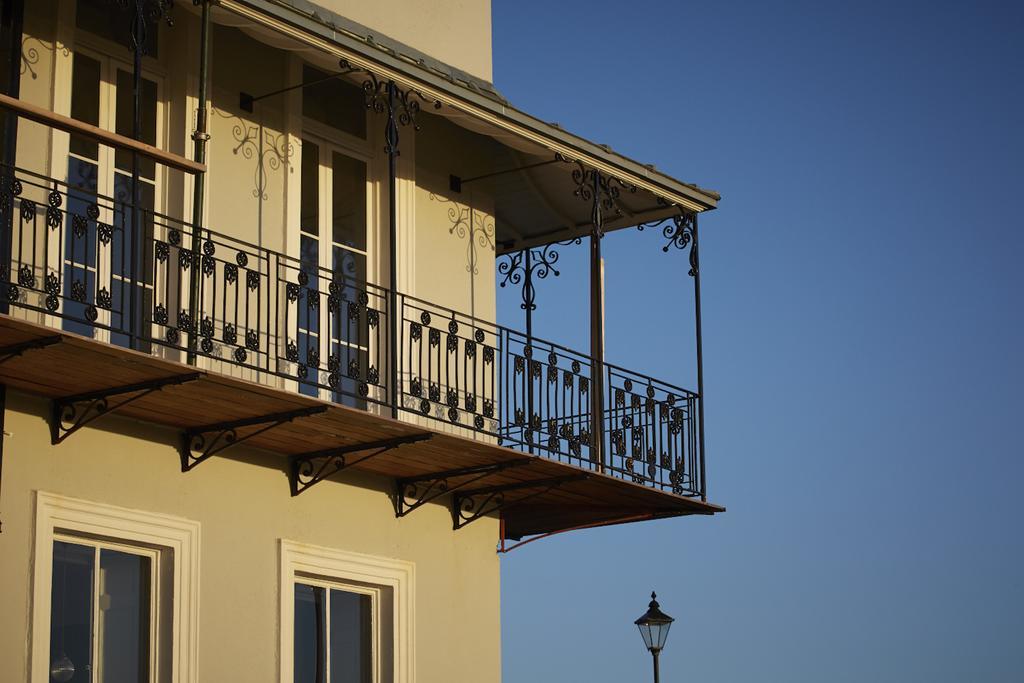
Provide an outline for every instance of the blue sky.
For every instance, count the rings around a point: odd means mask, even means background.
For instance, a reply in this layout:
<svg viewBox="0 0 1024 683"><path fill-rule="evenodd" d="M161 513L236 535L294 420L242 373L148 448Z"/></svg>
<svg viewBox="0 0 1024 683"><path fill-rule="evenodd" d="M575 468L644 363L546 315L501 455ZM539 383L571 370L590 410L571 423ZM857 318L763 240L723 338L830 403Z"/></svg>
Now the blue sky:
<svg viewBox="0 0 1024 683"><path fill-rule="evenodd" d="M676 176L723 192L721 207L702 220L709 493L729 511L715 518L687 518L573 533L529 545L502 558L503 654L505 683L552 681L603 683L650 680L650 660L631 621L643 612L652 587L676 620L663 659L663 681L1024 681L1024 512L1019 491L1024 477L1024 267L1024 3L783 3L494 0L495 84L519 107ZM691 291L682 253L664 255L658 235L631 231L611 235L606 241L608 360L673 381L689 383L692 369ZM540 287L536 334L586 349L586 266L580 253L565 249L560 276ZM506 323L521 324L512 294L502 292Z"/></svg>

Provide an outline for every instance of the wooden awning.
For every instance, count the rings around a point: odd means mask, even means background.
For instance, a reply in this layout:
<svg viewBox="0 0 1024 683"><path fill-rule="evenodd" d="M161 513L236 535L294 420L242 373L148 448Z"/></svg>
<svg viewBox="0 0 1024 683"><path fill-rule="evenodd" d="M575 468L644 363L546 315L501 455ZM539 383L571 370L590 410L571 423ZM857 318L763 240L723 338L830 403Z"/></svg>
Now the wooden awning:
<svg viewBox="0 0 1024 683"><path fill-rule="evenodd" d="M62 331L0 315L0 382L10 388L60 401L85 399L114 389L110 412L194 433L199 429L235 424L235 438L242 443L223 450L244 458L245 448L257 448L280 456L283 470L294 469L297 456L353 446L395 442L403 445L366 458L377 449L349 453L344 470L338 471L329 459L325 476L343 481L349 468L400 482L430 483L432 475L448 473L444 487L433 489L437 502L452 504L455 526L472 521L473 513L501 515L506 537L516 539L580 527L692 514L713 514L725 510L719 506L639 485L588 469L406 422L170 361ZM183 459L184 476L204 476L201 458ZM302 495L344 495L343 489L325 485ZM53 432L55 440L61 439L64 427ZM459 517L459 508L470 513Z"/></svg>

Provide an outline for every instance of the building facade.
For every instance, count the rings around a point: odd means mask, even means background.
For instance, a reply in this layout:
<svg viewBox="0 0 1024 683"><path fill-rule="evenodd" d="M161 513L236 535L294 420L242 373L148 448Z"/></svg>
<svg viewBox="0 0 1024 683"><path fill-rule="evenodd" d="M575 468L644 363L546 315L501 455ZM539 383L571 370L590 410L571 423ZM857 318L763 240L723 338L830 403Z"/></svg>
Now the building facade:
<svg viewBox="0 0 1024 683"><path fill-rule="evenodd" d="M500 680L499 551L556 533L595 526L723 511L706 499L697 221L720 197L517 111L491 85L490 3L449 0L428 3L279 0L5 0L1 11L3 154L0 176L0 376L3 423L0 492L0 679L14 681L395 683ZM682 253L681 286L694 287L695 385L683 389L605 360L601 239L607 231L634 228L661 234L665 251ZM590 348L580 352L532 335L537 280L547 277L562 248L587 250L590 261ZM524 330L497 325L496 292L500 284L521 293Z"/></svg>

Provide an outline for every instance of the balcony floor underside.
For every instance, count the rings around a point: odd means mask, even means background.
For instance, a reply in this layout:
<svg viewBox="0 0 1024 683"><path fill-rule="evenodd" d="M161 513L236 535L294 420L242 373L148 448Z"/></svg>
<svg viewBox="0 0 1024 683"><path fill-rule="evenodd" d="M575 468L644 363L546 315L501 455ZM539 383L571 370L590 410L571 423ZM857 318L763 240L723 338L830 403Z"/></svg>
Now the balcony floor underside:
<svg viewBox="0 0 1024 683"><path fill-rule="evenodd" d="M283 469L288 469L288 456L343 446L432 433L432 439L415 442L352 465L350 469L393 479L417 477L445 471L525 459L528 463L492 472L469 487L475 489L524 484L508 491L501 512L506 536L513 539L587 526L692 514L713 514L725 510L720 506L639 485L584 468L414 424L137 352L66 332L0 315L0 348L9 348L35 340L60 337L60 342L29 350L0 362L0 382L10 388L54 399L143 383L178 375L200 374L197 380L156 390L116 411L120 415L183 430L209 425L323 406L326 410L281 425L246 440L245 445L224 452L236 454L248 446L280 455ZM583 474L589 476L550 487L529 488L528 481L551 481ZM259 429L259 425L237 429L239 439ZM338 489L326 486L303 495L321 495ZM181 476L204 476L201 462L195 470ZM333 477L342 481L347 473L340 472Z"/></svg>

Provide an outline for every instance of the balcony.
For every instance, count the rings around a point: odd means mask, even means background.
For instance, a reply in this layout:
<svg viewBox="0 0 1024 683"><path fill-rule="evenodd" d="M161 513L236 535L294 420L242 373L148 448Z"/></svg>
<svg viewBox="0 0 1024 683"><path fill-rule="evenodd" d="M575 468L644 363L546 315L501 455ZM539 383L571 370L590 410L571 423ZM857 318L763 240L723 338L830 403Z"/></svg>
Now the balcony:
<svg viewBox="0 0 1024 683"><path fill-rule="evenodd" d="M167 368L148 381L182 376L177 364L311 398L310 407L324 402L375 416L378 423L406 423L397 441L437 432L459 440L471 439L495 452L517 451L572 468L552 469L542 481L559 485L592 478L616 480L671 496L648 507L650 515L717 511L702 501L705 491L697 393L603 362L598 378L587 354L356 279L345 268L335 272L204 229L195 234L186 223L23 170L7 170L0 193L0 219L10 227L11 263L0 267L0 293L9 310L3 324L20 333L13 347L50 338L39 327L56 328L65 335L161 360ZM409 487L406 506L507 468L492 459L450 468L459 472L428 495ZM304 471L293 471L294 492L332 471L315 470L324 463L306 459ZM75 391L60 388L66 370L52 367L53 378L36 377L54 399ZM606 401L598 420L591 409L591 392L600 381ZM55 430L55 441L74 428L81 415L68 414ZM560 525L543 524L514 532L514 537L553 530ZM183 469L189 469L209 453L197 442L199 454L183 458ZM32 384L31 378L6 375L10 385ZM33 322L31 333L13 320ZM388 432L361 437L368 444ZM143 417L154 420L155 405Z"/></svg>

